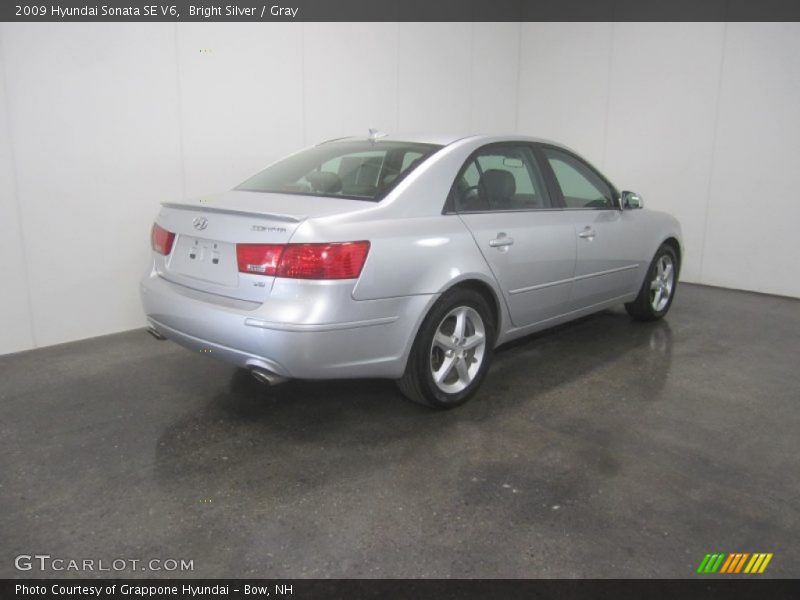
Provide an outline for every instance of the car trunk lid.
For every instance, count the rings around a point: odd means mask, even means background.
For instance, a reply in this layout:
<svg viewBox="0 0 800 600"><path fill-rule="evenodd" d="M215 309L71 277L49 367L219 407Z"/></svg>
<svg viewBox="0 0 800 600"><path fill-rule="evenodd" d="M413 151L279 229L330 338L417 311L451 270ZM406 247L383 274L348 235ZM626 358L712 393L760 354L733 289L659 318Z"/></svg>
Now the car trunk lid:
<svg viewBox="0 0 800 600"><path fill-rule="evenodd" d="M208 196L192 201L163 203L157 221L160 226L176 235L170 253L166 256L156 255L156 269L163 278L190 288L229 297L262 303L269 294L274 278L253 273L239 273L236 246L240 244L286 244L303 221L311 218L364 209L366 203L360 201L285 194L232 191L223 194Z"/></svg>

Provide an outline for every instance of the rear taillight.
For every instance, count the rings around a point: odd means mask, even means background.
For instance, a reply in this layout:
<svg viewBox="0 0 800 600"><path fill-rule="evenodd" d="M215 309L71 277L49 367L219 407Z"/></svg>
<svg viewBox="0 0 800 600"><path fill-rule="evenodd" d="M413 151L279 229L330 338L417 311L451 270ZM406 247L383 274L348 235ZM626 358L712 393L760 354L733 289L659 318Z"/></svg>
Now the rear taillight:
<svg viewBox="0 0 800 600"><path fill-rule="evenodd" d="M238 272L273 276L276 274L276 270L284 245L266 244L240 244L236 246L237 252Z"/></svg>
<svg viewBox="0 0 800 600"><path fill-rule="evenodd" d="M351 279L358 278L364 265L370 246L368 241L276 245L252 244L237 244L237 258L240 272L299 279Z"/></svg>
<svg viewBox="0 0 800 600"><path fill-rule="evenodd" d="M153 250L165 256L170 254L173 244L175 238L175 234L162 228L158 224L154 223L151 232L151 245Z"/></svg>
<svg viewBox="0 0 800 600"><path fill-rule="evenodd" d="M276 276L281 277L307 279L350 279L359 277L368 253L370 245L368 241L357 241L358 242L310 244L289 244L285 248L278 266Z"/></svg>

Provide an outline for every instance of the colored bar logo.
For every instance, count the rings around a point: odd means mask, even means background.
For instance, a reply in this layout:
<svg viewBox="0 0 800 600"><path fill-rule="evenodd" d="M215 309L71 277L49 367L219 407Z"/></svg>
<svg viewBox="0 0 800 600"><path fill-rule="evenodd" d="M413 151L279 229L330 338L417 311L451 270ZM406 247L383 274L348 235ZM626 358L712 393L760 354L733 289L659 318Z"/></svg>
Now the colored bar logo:
<svg viewBox="0 0 800 600"><path fill-rule="evenodd" d="M764 572L767 566L773 557L773 553L707 553L698 567L696 572L700 574L759 574Z"/></svg>

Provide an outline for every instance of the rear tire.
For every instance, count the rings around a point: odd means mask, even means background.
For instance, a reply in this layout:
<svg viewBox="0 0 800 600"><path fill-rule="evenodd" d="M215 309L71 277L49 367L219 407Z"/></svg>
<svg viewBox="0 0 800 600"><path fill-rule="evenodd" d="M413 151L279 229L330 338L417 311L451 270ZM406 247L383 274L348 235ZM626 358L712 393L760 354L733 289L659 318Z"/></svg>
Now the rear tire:
<svg viewBox="0 0 800 600"><path fill-rule="evenodd" d="M443 294L426 316L415 338L404 375L396 382L402 393L411 400L438 409L450 409L464 404L477 390L485 376L492 358L496 333L496 327L489 304L483 295L471 289L455 288Z"/></svg>
<svg viewBox="0 0 800 600"><path fill-rule="evenodd" d="M680 264L675 250L670 244L662 244L654 256L636 299L632 302L624 304L628 314L636 320L643 321L654 321L662 318L666 315L670 308L676 292Z"/></svg>

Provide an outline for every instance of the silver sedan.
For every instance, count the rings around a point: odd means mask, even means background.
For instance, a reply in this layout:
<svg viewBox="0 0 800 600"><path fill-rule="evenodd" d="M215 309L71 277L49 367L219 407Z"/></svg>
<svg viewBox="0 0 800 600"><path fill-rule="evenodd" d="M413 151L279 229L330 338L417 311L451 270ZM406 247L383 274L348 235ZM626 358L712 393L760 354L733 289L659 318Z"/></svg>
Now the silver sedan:
<svg viewBox="0 0 800 600"><path fill-rule="evenodd" d="M382 136L372 132L367 138L347 138L325 142L276 162L231 191L184 202L164 203L152 230L152 263L139 288L151 334L250 370L259 381L272 384L291 378L317 379L374 377L395 379L407 397L440 409L458 406L474 394L484 378L496 347L508 341L622 303L635 320L656 320L666 315L674 298L682 252L680 226L670 215L644 209L639 195L617 189L601 173L573 151L553 142L519 136Z"/></svg>

